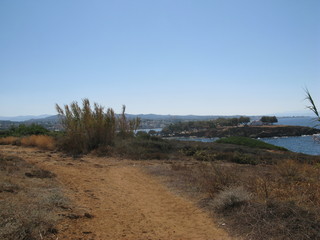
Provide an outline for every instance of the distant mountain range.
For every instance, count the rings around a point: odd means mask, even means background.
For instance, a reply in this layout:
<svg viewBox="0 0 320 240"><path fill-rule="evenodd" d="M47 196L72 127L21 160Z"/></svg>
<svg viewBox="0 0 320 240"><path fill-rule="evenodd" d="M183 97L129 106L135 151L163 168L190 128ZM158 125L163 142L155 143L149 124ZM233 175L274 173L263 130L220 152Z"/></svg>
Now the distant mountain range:
<svg viewBox="0 0 320 240"><path fill-rule="evenodd" d="M221 117L229 118L232 117L239 117L240 115L229 116L217 115L208 115L204 116L192 115L168 115L148 114L126 114L127 118L131 119L134 118L138 117L142 120L195 120L206 120L213 119ZM25 122L51 122L58 121L59 119L59 115L44 115L34 116L28 115L30 116L5 117L1 117L0 115L0 121ZM249 117L253 117L255 116L251 116Z"/></svg>
<svg viewBox="0 0 320 240"><path fill-rule="evenodd" d="M202 116L196 115L170 115L148 114L127 114L125 115L129 118L134 118L138 117L143 120L192 120L206 120L213 119L221 117L227 118L234 117L239 117L242 115L234 115L230 116L220 115L200 115ZM54 122L59 120L59 116L57 115L39 115L35 116L31 115L26 115L28 116L5 117L1 117L0 115L0 121L26 122ZM313 116L307 111L302 111L300 112L291 112L275 114L277 117L304 116ZM261 117L259 116L247 116L253 119L255 119Z"/></svg>
<svg viewBox="0 0 320 240"><path fill-rule="evenodd" d="M221 117L227 117L225 116L218 116L208 115L204 116L192 115L166 115L148 114L127 114L127 117L130 118L134 118L138 117L143 120L206 120ZM236 117L235 115L234 117Z"/></svg>
<svg viewBox="0 0 320 240"><path fill-rule="evenodd" d="M5 121L10 121L21 122L34 119L44 119L50 117L52 117L52 115L50 115L44 114L46 115L41 115L35 116L31 115L23 116L7 117L1 117L0 115L0 120Z"/></svg>
<svg viewBox="0 0 320 240"><path fill-rule="evenodd" d="M227 118L236 117L240 117L240 115L229 116L217 115L208 115L204 116L190 115L169 115L147 114L126 114L127 118L130 119L138 117L141 119L140 129L151 129L162 128L176 122L183 121L203 121L212 119L216 119L220 117ZM62 128L59 115L41 115L37 116L29 116L7 117L0 117L0 130L8 129L13 126L17 126L21 124L27 124L25 125L34 124L38 124L50 130L57 131L61 130ZM248 116L252 120L258 120L262 116ZM300 115L285 115L275 115L279 118L287 116L302 116Z"/></svg>

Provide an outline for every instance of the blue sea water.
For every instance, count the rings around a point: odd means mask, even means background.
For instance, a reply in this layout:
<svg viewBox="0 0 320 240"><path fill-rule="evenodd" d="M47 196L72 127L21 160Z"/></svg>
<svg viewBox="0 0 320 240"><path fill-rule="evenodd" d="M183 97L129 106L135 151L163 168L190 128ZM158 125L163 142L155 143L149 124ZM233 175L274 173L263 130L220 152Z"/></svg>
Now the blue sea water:
<svg viewBox="0 0 320 240"><path fill-rule="evenodd" d="M274 124L277 125L288 125L301 126L314 127L319 128L320 126L316 126L319 125L319 121L318 123L315 118L309 117L281 117L283 118L278 118L278 123Z"/></svg>
<svg viewBox="0 0 320 240"><path fill-rule="evenodd" d="M279 146L284 147L291 151L296 152L312 155L320 155L320 142L314 140L313 136L303 136L299 137L295 137L267 138L261 138L260 140L264 141L264 142Z"/></svg>
<svg viewBox="0 0 320 240"><path fill-rule="evenodd" d="M314 140L314 136L302 136L298 137L286 137L276 138L278 137L270 138L265 138L259 139L268 143L279 146L284 147L291 151L313 155L320 155L320 142ZM319 122L315 121L315 119L311 117L290 117L286 118L278 118L278 125L286 125L305 126L319 128Z"/></svg>

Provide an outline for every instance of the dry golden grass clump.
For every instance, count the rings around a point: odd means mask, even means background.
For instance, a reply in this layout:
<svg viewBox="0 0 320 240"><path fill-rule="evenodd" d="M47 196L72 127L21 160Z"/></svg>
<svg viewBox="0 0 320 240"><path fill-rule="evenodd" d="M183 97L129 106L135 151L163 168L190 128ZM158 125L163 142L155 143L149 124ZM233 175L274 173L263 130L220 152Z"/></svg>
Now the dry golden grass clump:
<svg viewBox="0 0 320 240"><path fill-rule="evenodd" d="M21 145L25 146L29 146L36 147L41 149L50 150L54 150L55 148L55 142L54 138L49 136L43 135L34 135L30 136L21 138Z"/></svg>
<svg viewBox="0 0 320 240"><path fill-rule="evenodd" d="M56 142L54 138L50 136L44 135L30 135L32 136L22 137L16 137L10 136L8 137L0 138L0 144L9 145L19 145L31 147L35 147L46 150L54 150L56 147Z"/></svg>
<svg viewBox="0 0 320 240"><path fill-rule="evenodd" d="M6 137L0 138L0 144L9 145L17 145L20 139L21 138L10 136L8 137Z"/></svg>

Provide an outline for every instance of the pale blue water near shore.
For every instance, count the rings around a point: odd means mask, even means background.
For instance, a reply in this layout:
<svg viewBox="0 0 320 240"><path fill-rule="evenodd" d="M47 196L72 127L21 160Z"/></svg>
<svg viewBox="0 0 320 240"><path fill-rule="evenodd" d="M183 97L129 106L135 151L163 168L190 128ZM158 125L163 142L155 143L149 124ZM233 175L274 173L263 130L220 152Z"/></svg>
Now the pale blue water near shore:
<svg viewBox="0 0 320 240"><path fill-rule="evenodd" d="M291 151L301 153L312 155L320 155L320 142L316 142L313 138L313 136L303 136L299 137L283 137L267 138L263 138L259 139L259 140L278 146L284 147ZM178 137L176 138L169 138L172 139L176 139L182 141L190 141L209 142L213 142L220 138L198 138L182 137Z"/></svg>
<svg viewBox="0 0 320 240"><path fill-rule="evenodd" d="M314 136L302 136L298 137L286 137L276 138L278 137L270 138L261 138L262 141L275 145L287 148L289 150L295 152L303 153L313 155L320 155L320 142L316 142L313 137ZM278 122L277 125L288 125L303 126L314 127L319 128L319 126L315 126L320 123L315 121L314 118L308 117L294 117L290 118L278 118Z"/></svg>
<svg viewBox="0 0 320 240"><path fill-rule="evenodd" d="M278 123L274 124L277 125L287 125L302 126L313 127L320 128L320 126L315 126L319 124L320 124L320 123L315 120L315 118L309 117L284 117L282 118L278 118Z"/></svg>
<svg viewBox="0 0 320 240"><path fill-rule="evenodd" d="M320 142L315 141L312 136L302 136L300 137L294 137L268 138L264 138L258 139L268 143L286 148L289 150L294 152L303 153L311 155L320 155Z"/></svg>

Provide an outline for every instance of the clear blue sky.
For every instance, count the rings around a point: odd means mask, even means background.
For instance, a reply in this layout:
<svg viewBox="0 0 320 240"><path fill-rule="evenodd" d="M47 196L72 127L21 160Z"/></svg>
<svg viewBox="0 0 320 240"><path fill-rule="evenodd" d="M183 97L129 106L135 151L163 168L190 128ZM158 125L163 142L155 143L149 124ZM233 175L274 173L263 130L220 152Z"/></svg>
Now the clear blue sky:
<svg viewBox="0 0 320 240"><path fill-rule="evenodd" d="M308 87L316 101L320 105L320 0L123 0L56 0L52 1L32 0L0 0L0 116L55 114L55 102L61 105L81 100L86 97L105 106L114 108L116 112L120 112L122 104L127 104L127 113L136 113L216 115L229 115L238 114L251 115L268 114L304 110L307 103L304 99L304 87Z"/></svg>

